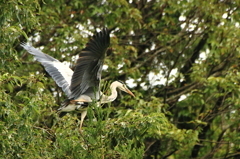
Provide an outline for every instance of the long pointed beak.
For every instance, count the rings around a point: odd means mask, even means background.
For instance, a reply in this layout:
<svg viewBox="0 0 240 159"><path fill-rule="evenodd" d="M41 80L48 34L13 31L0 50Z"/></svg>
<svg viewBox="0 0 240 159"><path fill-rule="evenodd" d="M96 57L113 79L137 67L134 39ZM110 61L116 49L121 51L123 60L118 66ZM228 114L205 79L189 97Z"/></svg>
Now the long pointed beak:
<svg viewBox="0 0 240 159"><path fill-rule="evenodd" d="M126 92L132 96L135 97L135 96L130 90L126 88Z"/></svg>

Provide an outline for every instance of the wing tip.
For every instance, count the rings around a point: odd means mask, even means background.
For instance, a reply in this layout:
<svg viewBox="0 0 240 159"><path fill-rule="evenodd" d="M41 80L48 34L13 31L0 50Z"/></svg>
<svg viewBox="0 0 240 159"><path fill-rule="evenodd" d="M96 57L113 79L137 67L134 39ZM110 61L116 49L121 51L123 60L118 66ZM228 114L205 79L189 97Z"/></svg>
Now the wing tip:
<svg viewBox="0 0 240 159"><path fill-rule="evenodd" d="M25 42L21 42L20 45L20 46L24 48L25 47L29 45Z"/></svg>
<svg viewBox="0 0 240 159"><path fill-rule="evenodd" d="M92 38L93 40L97 38L106 38L104 37L109 38L109 42L110 40L110 34L111 30L110 30L106 27L105 27L100 31L95 33Z"/></svg>

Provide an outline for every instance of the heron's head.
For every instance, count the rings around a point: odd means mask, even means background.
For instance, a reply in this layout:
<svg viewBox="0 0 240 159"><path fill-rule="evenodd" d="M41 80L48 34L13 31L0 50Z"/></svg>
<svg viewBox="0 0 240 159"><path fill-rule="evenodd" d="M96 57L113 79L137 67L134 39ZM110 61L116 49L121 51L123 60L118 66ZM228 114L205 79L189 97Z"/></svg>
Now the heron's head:
<svg viewBox="0 0 240 159"><path fill-rule="evenodd" d="M120 89L120 90L125 92L129 94L134 97L136 96L127 88L127 86L121 81L116 81L112 83L112 86L114 86Z"/></svg>

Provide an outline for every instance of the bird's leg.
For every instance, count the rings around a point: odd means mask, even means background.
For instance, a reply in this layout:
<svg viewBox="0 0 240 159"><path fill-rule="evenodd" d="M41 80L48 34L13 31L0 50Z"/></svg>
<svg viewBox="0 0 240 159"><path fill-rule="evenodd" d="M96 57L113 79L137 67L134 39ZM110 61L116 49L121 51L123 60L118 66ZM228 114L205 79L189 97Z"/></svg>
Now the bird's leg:
<svg viewBox="0 0 240 159"><path fill-rule="evenodd" d="M81 114L80 128L79 129L80 134L82 134L82 126L84 119L85 118L87 114L87 110L84 110Z"/></svg>

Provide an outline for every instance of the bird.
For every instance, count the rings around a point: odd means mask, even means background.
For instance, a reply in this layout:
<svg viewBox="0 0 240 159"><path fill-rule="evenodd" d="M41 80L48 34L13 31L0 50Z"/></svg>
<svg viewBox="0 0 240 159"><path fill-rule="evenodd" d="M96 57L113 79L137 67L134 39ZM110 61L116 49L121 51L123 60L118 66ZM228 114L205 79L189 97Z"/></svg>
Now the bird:
<svg viewBox="0 0 240 159"><path fill-rule="evenodd" d="M111 31L104 27L101 31L96 33L89 41L84 49L80 53L74 71L69 67L64 64L58 60L50 56L35 48L31 45L24 42L20 44L26 51L34 56L36 60L42 64L47 72L51 76L58 86L62 88L63 92L67 95L67 99L62 102L61 107L57 111L60 113L66 113L74 111L79 111L81 114L81 119L79 129L80 133L82 132L82 128L83 122L87 114L87 106L92 102L96 101L98 107L102 103L106 103L114 101L118 95L117 88L129 94L134 97L135 96L122 81L116 81L112 82L110 86L111 94L110 96L103 94L100 89L100 85L102 70L107 49L110 45L110 33Z"/></svg>

